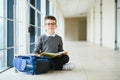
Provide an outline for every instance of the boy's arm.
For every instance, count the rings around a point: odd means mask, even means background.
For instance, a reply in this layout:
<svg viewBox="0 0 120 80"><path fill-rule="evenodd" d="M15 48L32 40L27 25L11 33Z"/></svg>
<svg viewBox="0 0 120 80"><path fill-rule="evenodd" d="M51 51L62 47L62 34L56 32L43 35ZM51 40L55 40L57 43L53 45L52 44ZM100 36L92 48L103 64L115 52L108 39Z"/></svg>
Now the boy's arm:
<svg viewBox="0 0 120 80"><path fill-rule="evenodd" d="M63 42L61 37L60 36L58 48L58 52L63 52L64 51L63 48Z"/></svg>
<svg viewBox="0 0 120 80"><path fill-rule="evenodd" d="M36 44L34 49L33 52L35 54L36 54L40 53L42 46L42 39L40 38L38 38L38 40L37 44Z"/></svg>
<svg viewBox="0 0 120 80"><path fill-rule="evenodd" d="M63 51L58 53L60 55L67 55L68 52L67 51Z"/></svg>

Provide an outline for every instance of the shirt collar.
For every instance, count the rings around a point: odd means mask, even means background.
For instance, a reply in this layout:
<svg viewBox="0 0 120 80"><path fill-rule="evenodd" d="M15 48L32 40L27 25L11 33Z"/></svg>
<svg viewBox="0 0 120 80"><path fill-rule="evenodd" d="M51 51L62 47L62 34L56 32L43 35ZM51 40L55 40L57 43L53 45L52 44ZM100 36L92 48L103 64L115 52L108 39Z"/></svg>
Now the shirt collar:
<svg viewBox="0 0 120 80"><path fill-rule="evenodd" d="M51 36L51 37L55 37L55 33L52 35L51 35L47 33L45 33L48 37Z"/></svg>

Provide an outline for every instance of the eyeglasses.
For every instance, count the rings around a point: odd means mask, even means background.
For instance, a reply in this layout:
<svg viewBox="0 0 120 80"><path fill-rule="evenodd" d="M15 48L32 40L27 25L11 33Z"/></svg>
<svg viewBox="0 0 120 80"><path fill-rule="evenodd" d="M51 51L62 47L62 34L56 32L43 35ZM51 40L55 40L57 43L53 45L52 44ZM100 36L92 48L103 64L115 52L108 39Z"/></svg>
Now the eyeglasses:
<svg viewBox="0 0 120 80"><path fill-rule="evenodd" d="M45 25L49 25L47 26L52 25L53 26L57 24L55 23L45 23Z"/></svg>

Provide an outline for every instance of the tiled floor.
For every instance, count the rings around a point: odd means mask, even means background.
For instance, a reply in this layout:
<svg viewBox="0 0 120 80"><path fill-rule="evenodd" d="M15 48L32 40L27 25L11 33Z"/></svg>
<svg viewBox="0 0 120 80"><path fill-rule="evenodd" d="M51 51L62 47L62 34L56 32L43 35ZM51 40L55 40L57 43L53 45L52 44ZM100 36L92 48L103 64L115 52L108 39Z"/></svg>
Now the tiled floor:
<svg viewBox="0 0 120 80"><path fill-rule="evenodd" d="M97 45L89 43L83 42L66 42L65 41L64 46L65 44L64 49L68 51L71 59L70 62L74 63L76 68L71 71L53 71L45 74L39 75L29 75L22 73L15 73L13 68L1 74L0 75L0 80L120 80L120 52L115 51L108 48L101 47Z"/></svg>

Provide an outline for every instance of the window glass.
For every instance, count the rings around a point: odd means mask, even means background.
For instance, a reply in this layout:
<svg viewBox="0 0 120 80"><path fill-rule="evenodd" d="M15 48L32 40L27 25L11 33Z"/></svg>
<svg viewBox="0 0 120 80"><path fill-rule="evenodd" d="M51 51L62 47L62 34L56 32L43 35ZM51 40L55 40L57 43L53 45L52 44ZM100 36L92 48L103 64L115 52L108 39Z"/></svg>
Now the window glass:
<svg viewBox="0 0 120 80"><path fill-rule="evenodd" d="M3 12L4 8L3 7L4 3L2 2L5 0L0 0L0 17L3 17Z"/></svg>
<svg viewBox="0 0 120 80"><path fill-rule="evenodd" d="M3 45L4 41L4 21L3 20L5 19L1 18L0 19L0 49L4 48L4 43Z"/></svg>
<svg viewBox="0 0 120 80"><path fill-rule="evenodd" d="M27 39L26 36L27 30L26 32L26 27L27 27L25 23L26 23L26 13L27 15L26 11L27 13L26 8L27 10L26 5L26 0L16 0L16 26L15 24L16 30L15 29L16 34L15 32L16 38L15 42L16 40L15 45L16 43L16 46L15 50L16 48L16 53L19 54L23 54L21 53L25 54L26 52L26 46L27 48L26 39Z"/></svg>
<svg viewBox="0 0 120 80"><path fill-rule="evenodd" d="M46 0L46 15L49 15L49 0Z"/></svg>
<svg viewBox="0 0 120 80"><path fill-rule="evenodd" d="M120 0L117 0L117 7L120 8Z"/></svg>
<svg viewBox="0 0 120 80"><path fill-rule="evenodd" d="M41 22L40 18L41 20L41 16L38 12L37 17L37 29L38 27L37 31L38 30L37 34L38 32L37 36L40 36L40 32L41 28L40 30Z"/></svg>
<svg viewBox="0 0 120 80"><path fill-rule="evenodd" d="M36 0L36 7L40 12L41 5L40 7L41 0Z"/></svg>
<svg viewBox="0 0 120 80"><path fill-rule="evenodd" d="M35 1L37 0L30 0L30 4L35 7Z"/></svg>
<svg viewBox="0 0 120 80"><path fill-rule="evenodd" d="M4 22L2 18L0 18L0 50L1 48L0 53L0 68L1 70L4 66L4 23L2 22Z"/></svg>
<svg viewBox="0 0 120 80"><path fill-rule="evenodd" d="M6 6L4 4L5 0L0 0L0 72L7 67L6 64L7 64L6 59L7 61L6 56L6 40L7 42L6 37L6 31L7 33L6 28L6 24L5 13L4 15L5 10L6 10L4 6Z"/></svg>

